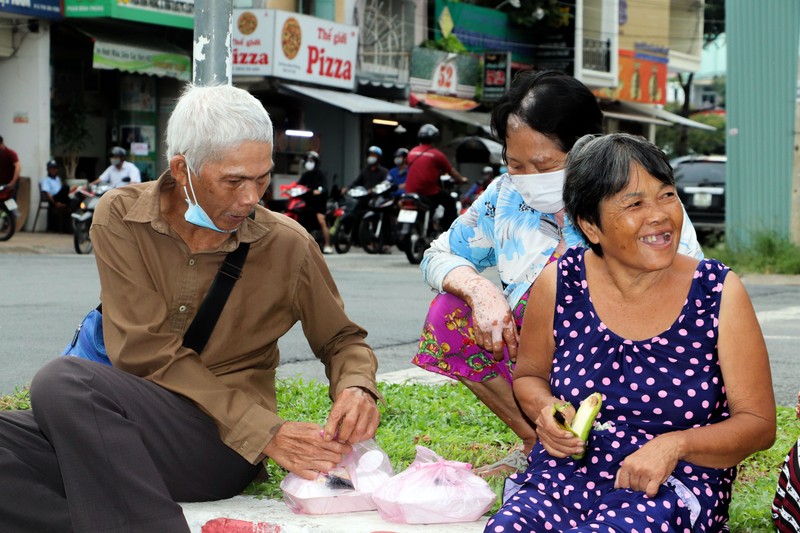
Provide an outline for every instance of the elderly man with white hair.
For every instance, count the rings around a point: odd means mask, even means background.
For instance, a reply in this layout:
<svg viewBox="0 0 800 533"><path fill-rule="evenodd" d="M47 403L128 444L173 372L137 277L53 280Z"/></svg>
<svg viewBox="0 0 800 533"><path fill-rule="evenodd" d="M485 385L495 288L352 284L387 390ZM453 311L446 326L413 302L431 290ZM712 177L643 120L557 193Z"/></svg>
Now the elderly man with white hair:
<svg viewBox="0 0 800 533"><path fill-rule="evenodd" d="M169 170L156 181L113 190L102 197L91 230L100 280L104 337L111 367L75 357L57 357L36 374L30 388L32 410L0 413L0 514L4 531L189 531L178 501L206 501L231 497L249 485L268 457L290 471L309 479L334 467L354 443L373 437L379 422L375 355L364 340L367 332L347 318L339 293L317 245L296 222L257 205L271 180L273 136L271 120L261 103L246 91L229 86L189 87L178 101L167 128ZM275 374L279 359L277 341L299 320L312 349L326 367L333 406L325 425L280 419L276 411ZM229 252L250 246L241 272L227 272L238 278L201 353L184 345L184 337Z"/></svg>

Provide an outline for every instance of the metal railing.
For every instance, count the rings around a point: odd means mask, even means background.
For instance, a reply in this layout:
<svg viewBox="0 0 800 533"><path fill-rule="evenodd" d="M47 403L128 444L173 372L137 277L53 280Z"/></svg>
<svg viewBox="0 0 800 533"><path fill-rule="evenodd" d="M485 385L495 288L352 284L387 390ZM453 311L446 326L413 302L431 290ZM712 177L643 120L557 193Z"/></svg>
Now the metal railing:
<svg viewBox="0 0 800 533"><path fill-rule="evenodd" d="M403 83L407 83L408 79L410 54L405 51L360 51L358 60L359 64L359 73L364 74L376 81L382 78L383 80Z"/></svg>
<svg viewBox="0 0 800 533"><path fill-rule="evenodd" d="M583 63L582 68L602 72L610 72L611 64L611 39L602 40L585 37L583 39Z"/></svg>

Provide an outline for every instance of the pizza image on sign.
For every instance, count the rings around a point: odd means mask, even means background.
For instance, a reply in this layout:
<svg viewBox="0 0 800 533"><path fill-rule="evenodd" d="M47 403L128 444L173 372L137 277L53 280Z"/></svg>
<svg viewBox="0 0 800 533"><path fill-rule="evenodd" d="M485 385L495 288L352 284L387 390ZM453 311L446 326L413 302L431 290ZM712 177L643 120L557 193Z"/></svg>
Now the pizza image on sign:
<svg viewBox="0 0 800 533"><path fill-rule="evenodd" d="M281 32L281 44L284 55L290 60L294 59L297 55L299 53L302 41L302 33L300 25L297 19L293 17L289 17L284 23Z"/></svg>
<svg viewBox="0 0 800 533"><path fill-rule="evenodd" d="M238 17L237 24L238 30L244 35L249 35L253 33L256 29L258 24L258 20L256 16L251 12L248 11L243 13Z"/></svg>

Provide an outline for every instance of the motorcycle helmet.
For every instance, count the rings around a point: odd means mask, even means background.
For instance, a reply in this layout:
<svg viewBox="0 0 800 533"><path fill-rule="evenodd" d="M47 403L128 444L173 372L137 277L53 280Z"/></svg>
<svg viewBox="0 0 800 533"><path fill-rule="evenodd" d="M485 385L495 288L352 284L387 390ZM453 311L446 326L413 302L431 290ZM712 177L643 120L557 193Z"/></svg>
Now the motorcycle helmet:
<svg viewBox="0 0 800 533"><path fill-rule="evenodd" d="M46 164L47 169L54 168L58 168L58 163L54 160L48 160Z"/></svg>
<svg viewBox="0 0 800 533"><path fill-rule="evenodd" d="M482 170L482 174L494 174L494 171L492 167L490 166L485 166Z"/></svg>
<svg viewBox="0 0 800 533"><path fill-rule="evenodd" d="M373 145L368 148L367 153L370 154L375 154L379 157L383 156L382 155L382 150L380 147Z"/></svg>
<svg viewBox="0 0 800 533"><path fill-rule="evenodd" d="M394 155L394 164L399 167L401 165L406 161L410 150L401 147L397 149Z"/></svg>
<svg viewBox="0 0 800 533"><path fill-rule="evenodd" d="M124 157L127 155L127 151L123 148L119 146L114 146L116 147L112 147L110 151L110 155L116 157Z"/></svg>
<svg viewBox="0 0 800 533"><path fill-rule="evenodd" d="M439 137L439 130L432 124L425 124L419 128L418 135L417 135L419 143L431 144L436 141Z"/></svg>
<svg viewBox="0 0 800 533"><path fill-rule="evenodd" d="M312 161L315 163L319 163L320 157L318 152L312 150L312 151L307 152L305 156L305 161L310 162L308 161Z"/></svg>

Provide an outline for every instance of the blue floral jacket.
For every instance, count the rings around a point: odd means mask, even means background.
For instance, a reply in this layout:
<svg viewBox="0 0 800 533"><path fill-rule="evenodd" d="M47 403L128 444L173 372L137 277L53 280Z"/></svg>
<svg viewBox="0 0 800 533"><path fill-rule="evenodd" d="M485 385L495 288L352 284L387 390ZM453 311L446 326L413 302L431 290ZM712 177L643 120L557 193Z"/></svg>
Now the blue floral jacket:
<svg viewBox="0 0 800 533"><path fill-rule="evenodd" d="M562 235L567 248L587 245L576 225L565 214L564 227L560 230L553 215L539 212L525 204L521 195L514 186L508 175L504 174L492 182L487 188L453 224L450 229L435 240L425 254L421 267L425 281L433 288L441 292L444 279L451 270L460 266L469 266L480 272L490 267L497 267L505 296L511 308L515 306L548 262ZM678 253L702 259L703 253L696 236L695 231L684 210L684 224L681 232Z"/></svg>

